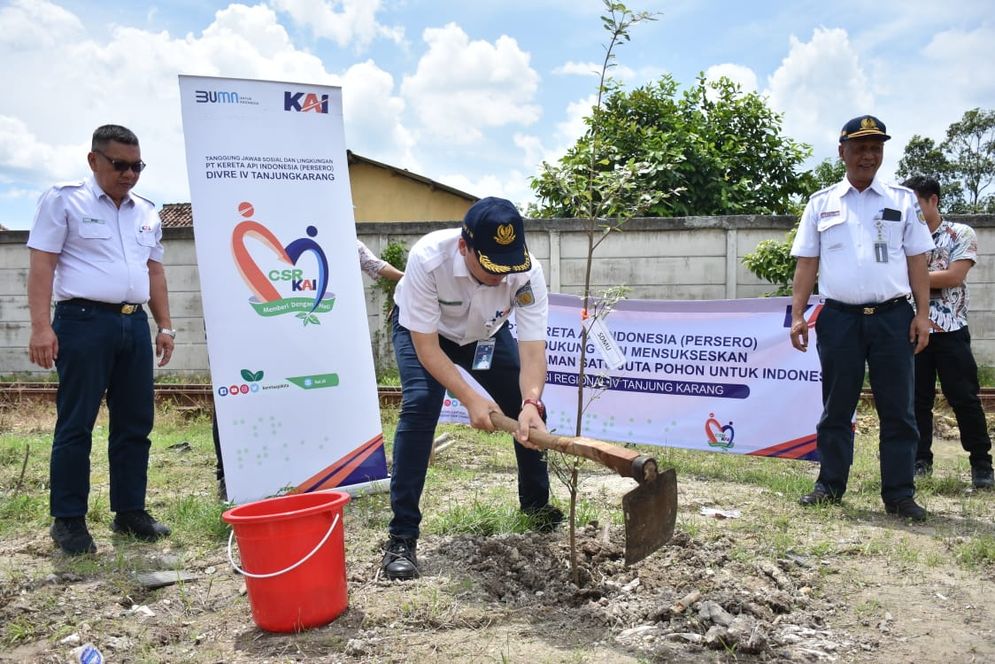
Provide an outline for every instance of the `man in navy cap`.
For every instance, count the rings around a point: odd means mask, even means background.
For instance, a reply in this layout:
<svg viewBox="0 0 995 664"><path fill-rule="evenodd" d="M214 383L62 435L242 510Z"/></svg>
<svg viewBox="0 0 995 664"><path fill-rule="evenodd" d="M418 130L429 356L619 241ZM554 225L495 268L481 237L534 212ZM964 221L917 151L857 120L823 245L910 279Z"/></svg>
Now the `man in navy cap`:
<svg viewBox="0 0 995 664"><path fill-rule="evenodd" d="M914 355L925 348L929 339L929 277L926 265L927 254L934 245L913 191L879 180L876 175L882 161L884 142L890 139L884 124L874 116L863 115L846 122L839 137L839 154L847 170L843 181L813 194L805 208L791 252L798 259L794 278L790 339L796 350L807 351L809 325L804 316L816 279L825 302L814 325L823 377L824 410L817 426L817 446L822 462L814 489L799 500L805 506L841 502L853 457L854 438L852 420L863 383L866 362L880 424L879 448L882 498L887 513L915 520L924 520L927 512L915 502L914 468L918 431L913 409ZM909 301L910 294L915 302L915 311Z"/></svg>
<svg viewBox="0 0 995 664"><path fill-rule="evenodd" d="M541 400L547 372L545 346L548 311L547 291L541 266L527 250L522 218L512 202L491 196L475 203L466 214L461 228L430 232L411 248L405 273L395 292L392 318L394 350L402 384L402 406L394 440L390 493L393 514L381 569L388 579L409 579L419 576L416 547L421 517L419 505L445 389L466 406L472 427L493 431L489 413L500 412L518 419L519 428L513 439L517 461L520 506L538 530L550 530L563 520L563 512L549 504L549 473L543 454L528 441L531 426L544 431L545 408ZM456 366L466 369L494 400L482 396L465 381ZM516 318L517 344L505 323L514 309Z"/></svg>

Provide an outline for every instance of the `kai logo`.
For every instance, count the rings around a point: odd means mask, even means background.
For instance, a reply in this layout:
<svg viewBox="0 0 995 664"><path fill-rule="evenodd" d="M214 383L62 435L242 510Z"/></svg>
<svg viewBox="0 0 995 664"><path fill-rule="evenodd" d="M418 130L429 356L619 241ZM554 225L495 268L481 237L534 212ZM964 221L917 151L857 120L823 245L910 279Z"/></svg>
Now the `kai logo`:
<svg viewBox="0 0 995 664"><path fill-rule="evenodd" d="M705 423L706 442L709 447L724 449L732 448L735 432L732 421L723 426L716 418L714 413L709 413L709 417Z"/></svg>
<svg viewBox="0 0 995 664"><path fill-rule="evenodd" d="M250 219L237 224L233 230L231 243L234 262L239 272L252 294L248 301L259 316L270 317L293 313L305 326L321 324L319 315L331 312L336 297L329 291L329 269L325 252L315 238L319 232L313 225L306 228L306 236L296 239L284 246L269 228L257 221ZM306 277L305 267L296 266L303 259L307 263L316 263L316 276ZM243 202L239 206L242 216L251 216L255 211L251 204ZM257 261L257 255L269 269L264 271ZM249 246L256 248L255 254L250 253ZM280 267L277 263L282 263L288 267Z"/></svg>
<svg viewBox="0 0 995 664"><path fill-rule="evenodd" d="M295 92L285 91L284 96L284 111L309 112L328 114L329 98L328 94L322 95L311 93Z"/></svg>
<svg viewBox="0 0 995 664"><path fill-rule="evenodd" d="M290 281L291 290L295 292L306 291L314 291L317 287L317 279L305 279L303 270L297 269L286 269L282 270L270 270L267 275L270 281L275 282L286 281Z"/></svg>

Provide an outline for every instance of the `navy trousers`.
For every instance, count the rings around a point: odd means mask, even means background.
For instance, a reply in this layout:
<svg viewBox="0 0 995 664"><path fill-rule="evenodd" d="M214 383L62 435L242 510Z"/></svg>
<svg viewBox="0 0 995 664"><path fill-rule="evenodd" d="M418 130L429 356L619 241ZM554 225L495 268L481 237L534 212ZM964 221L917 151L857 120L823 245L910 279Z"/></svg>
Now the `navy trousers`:
<svg viewBox="0 0 995 664"><path fill-rule="evenodd" d="M105 391L109 415L108 449L110 480L110 506L112 511L121 512L144 509L150 441L154 415L153 374L153 353L147 316L143 308L128 315L84 304L58 303L52 324L59 343L56 364L59 380L56 421L50 467L50 510L53 517L78 517L87 513L90 484L90 455L93 428Z"/></svg>
<svg viewBox="0 0 995 664"><path fill-rule="evenodd" d="M396 307L392 315L393 343L402 386L402 405L394 440L390 492L393 517L389 525L390 535L400 538L417 539L422 516L419 505L424 486L435 431L446 390L418 361L410 332L398 323ZM517 344L505 325L495 336L495 348L490 370L475 371L471 369L476 344L461 346L443 337L439 338L441 348L454 363L468 371L490 395L507 416L517 418L521 408L521 395L519 383L520 363ZM513 439L518 469L518 485L520 508L530 511L547 505L549 497L549 475L544 453L524 447Z"/></svg>
<svg viewBox="0 0 995 664"><path fill-rule="evenodd" d="M822 458L817 485L836 497L845 493L854 450L852 419L859 399L865 373L865 362L870 372L870 382L880 423L879 449L882 499L888 503L914 496L914 463L919 433L913 411L914 349L908 337L914 310L907 302L868 316L858 311L831 308L827 303L816 321L817 345L823 376L822 383L824 410L817 427L817 447Z"/></svg>
<svg viewBox="0 0 995 664"><path fill-rule="evenodd" d="M991 442L984 413L979 397L978 369L970 347L970 332L965 327L955 331L931 333L929 346L915 358L916 387L915 392L915 411L920 437L916 459L931 465L933 461L931 446L933 437L933 409L936 392L936 380L938 376L944 396L954 412L959 428L962 447L969 453L972 468L992 469Z"/></svg>

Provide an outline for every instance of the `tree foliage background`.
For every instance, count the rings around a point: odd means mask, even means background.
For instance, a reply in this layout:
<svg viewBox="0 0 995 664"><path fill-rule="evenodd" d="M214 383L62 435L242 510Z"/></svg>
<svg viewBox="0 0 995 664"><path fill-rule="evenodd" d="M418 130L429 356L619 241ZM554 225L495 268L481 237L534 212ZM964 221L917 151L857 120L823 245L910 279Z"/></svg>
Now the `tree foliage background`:
<svg viewBox="0 0 995 664"><path fill-rule="evenodd" d="M590 131L578 140L555 166L544 162L540 174L531 181L539 202L529 210L531 217L583 217L590 206L581 206L564 183L576 179L572 174L590 170L593 151L596 170L606 173L625 168L632 174L626 193L599 211L610 218L622 210L644 207L645 216L678 216L789 213L798 197L810 188L810 178L801 166L811 153L810 147L782 135L780 116L768 107L764 98L753 92L745 93L728 78L708 82L701 74L693 85L680 93L678 82L667 74L659 80L628 92L615 82L609 82L603 106L593 108L585 121L589 127L598 127L596 142ZM647 192L670 192L646 207L639 198Z"/></svg>
<svg viewBox="0 0 995 664"><path fill-rule="evenodd" d="M995 212L995 196L988 190L995 180L995 110L986 110L975 108L965 112L961 119L948 127L945 138L938 144L931 138L914 135L906 145L903 156L896 171L897 178L901 181L916 174L934 177L940 182L943 192L940 203L941 211L949 213L972 213Z"/></svg>

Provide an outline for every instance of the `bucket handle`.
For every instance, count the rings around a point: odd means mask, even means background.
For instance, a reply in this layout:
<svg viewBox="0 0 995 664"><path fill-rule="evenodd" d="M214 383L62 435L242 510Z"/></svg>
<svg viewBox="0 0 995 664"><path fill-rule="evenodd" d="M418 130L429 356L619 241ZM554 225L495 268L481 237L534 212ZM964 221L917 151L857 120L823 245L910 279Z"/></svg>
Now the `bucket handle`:
<svg viewBox="0 0 995 664"><path fill-rule="evenodd" d="M339 513L336 513L331 525L328 531L321 540L304 558L284 569L272 573L260 574L251 573L239 567L235 562L233 556L232 545L234 537L234 529L230 534L227 549L228 559L231 565L236 571L245 576L256 579L261 579L272 578L290 572L304 563L312 557L325 543L331 535L339 521Z"/></svg>

